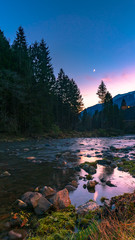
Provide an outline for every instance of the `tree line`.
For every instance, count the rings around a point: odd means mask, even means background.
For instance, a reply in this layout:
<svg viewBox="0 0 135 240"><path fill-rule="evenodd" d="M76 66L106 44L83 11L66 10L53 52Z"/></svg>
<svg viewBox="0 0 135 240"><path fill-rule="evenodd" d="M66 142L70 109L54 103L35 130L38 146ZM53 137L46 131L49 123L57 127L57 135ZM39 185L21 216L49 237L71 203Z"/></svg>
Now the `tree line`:
<svg viewBox="0 0 135 240"><path fill-rule="evenodd" d="M61 68L57 78L55 77L50 55L49 49L44 39L39 42L36 41L34 44L28 45L24 31L24 29L20 26L17 30L15 40L11 46L9 42L0 29L0 132L14 133L25 133L29 134L46 132L54 128L75 130L76 124L79 120L79 114L83 108L83 100L78 87L74 80L69 78Z"/></svg>
<svg viewBox="0 0 135 240"><path fill-rule="evenodd" d="M84 110L82 116L79 127L82 131L88 131L96 129L122 129L123 127L123 111L117 107L119 106L113 103L113 99L111 93L108 91L107 90L106 86L102 80L101 83L98 88L97 93L98 96L100 100L99 103L102 104L102 110L100 111L96 110L93 116L87 113L87 109Z"/></svg>

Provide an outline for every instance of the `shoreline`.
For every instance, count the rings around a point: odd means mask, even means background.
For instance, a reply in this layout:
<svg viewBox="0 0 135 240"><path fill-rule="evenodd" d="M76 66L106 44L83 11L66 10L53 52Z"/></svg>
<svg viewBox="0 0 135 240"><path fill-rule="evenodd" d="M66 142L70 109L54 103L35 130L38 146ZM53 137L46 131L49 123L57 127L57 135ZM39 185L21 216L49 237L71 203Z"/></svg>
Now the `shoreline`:
<svg viewBox="0 0 135 240"><path fill-rule="evenodd" d="M6 133L0 134L0 142L11 142L18 141L37 140L45 139L46 140L60 139L73 138L88 138L105 137L121 137L129 135L134 135L135 133L128 133L121 130L111 129L107 130L101 129L100 129L93 131L89 132L67 131L60 132L57 134L53 132L51 132L40 134L33 135L13 134L4 134Z"/></svg>

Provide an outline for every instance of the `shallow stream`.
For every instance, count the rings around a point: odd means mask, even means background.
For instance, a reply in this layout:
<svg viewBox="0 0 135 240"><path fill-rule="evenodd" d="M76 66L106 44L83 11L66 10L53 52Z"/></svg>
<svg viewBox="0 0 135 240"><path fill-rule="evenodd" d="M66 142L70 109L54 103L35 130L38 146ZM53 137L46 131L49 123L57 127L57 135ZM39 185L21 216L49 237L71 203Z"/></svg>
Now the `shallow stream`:
<svg viewBox="0 0 135 240"><path fill-rule="evenodd" d="M135 189L135 179L129 173L117 170L119 168L111 168L97 164L97 172L93 176L98 183L95 188L95 192L90 192L82 186L87 183L83 179L79 180L79 177L87 174L84 170L76 171L76 166L86 161L92 162L98 160L102 160L104 154L112 153L116 157L127 158L132 161L135 160L135 136L123 136L125 137L105 138L80 138L68 139L46 140L32 140L20 142L0 142L0 174L7 170L12 176L0 177L0 222L4 221L7 217L12 208L12 205L16 199L20 197L24 192L33 190L38 186L50 186L57 189L62 189L73 180L76 180L79 184L77 189L69 194L71 201L76 207L91 199L95 200L99 204L101 204L100 199L104 197L110 198L114 196L122 194L126 192L133 192ZM117 148L123 148L130 147L127 152L112 152L109 146L113 146ZM101 178L111 181L117 187L110 187L100 181ZM33 159L28 159L29 157L33 157Z"/></svg>

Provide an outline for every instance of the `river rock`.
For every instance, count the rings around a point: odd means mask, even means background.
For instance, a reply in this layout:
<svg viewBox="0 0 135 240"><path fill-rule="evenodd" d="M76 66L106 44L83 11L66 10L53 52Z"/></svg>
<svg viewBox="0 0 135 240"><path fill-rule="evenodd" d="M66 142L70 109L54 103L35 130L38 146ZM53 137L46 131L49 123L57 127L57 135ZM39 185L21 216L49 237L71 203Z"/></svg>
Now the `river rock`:
<svg viewBox="0 0 135 240"><path fill-rule="evenodd" d="M116 147L112 146L110 146L110 150L112 151L116 151L117 150Z"/></svg>
<svg viewBox="0 0 135 240"><path fill-rule="evenodd" d="M113 162L110 160L106 160L102 159L104 160L97 160L97 163L101 165L109 165Z"/></svg>
<svg viewBox="0 0 135 240"><path fill-rule="evenodd" d="M117 166L117 164L112 162L110 165L111 168L116 168Z"/></svg>
<svg viewBox="0 0 135 240"><path fill-rule="evenodd" d="M116 185L112 184L110 180L109 179L106 183L106 185L108 185L110 187L118 187Z"/></svg>
<svg viewBox="0 0 135 240"><path fill-rule="evenodd" d="M72 186L76 188L78 187L78 184L76 180L72 180L71 183Z"/></svg>
<svg viewBox="0 0 135 240"><path fill-rule="evenodd" d="M66 152L62 154L63 157L67 157L71 155L71 152Z"/></svg>
<svg viewBox="0 0 135 240"><path fill-rule="evenodd" d="M41 197L38 201L37 205L34 209L35 213L38 215L42 215L49 210L49 209L52 205L45 197Z"/></svg>
<svg viewBox="0 0 135 240"><path fill-rule="evenodd" d="M86 164L82 167L87 173L91 174L95 174L96 173L96 169L92 166L88 165L90 164Z"/></svg>
<svg viewBox="0 0 135 240"><path fill-rule="evenodd" d="M27 233L25 230L21 229L16 229L9 231L9 233L8 234L10 239L13 240L20 240L18 239L22 240L26 239Z"/></svg>
<svg viewBox="0 0 135 240"><path fill-rule="evenodd" d="M66 188L58 192L50 199L53 205L57 210L66 208L67 207L70 205L71 205L71 200L70 200L68 191Z"/></svg>
<svg viewBox="0 0 135 240"><path fill-rule="evenodd" d="M69 191L75 191L76 189L74 186L70 185L66 185L65 188Z"/></svg>
<svg viewBox="0 0 135 240"><path fill-rule="evenodd" d="M39 191L45 196L45 197L50 196L55 194L56 192L53 188L45 186Z"/></svg>
<svg viewBox="0 0 135 240"><path fill-rule="evenodd" d="M87 185L88 190L89 188L93 188L98 184L95 180L93 181L89 181L88 180Z"/></svg>
<svg viewBox="0 0 135 240"><path fill-rule="evenodd" d="M33 156L31 156L26 158L29 160L34 160L36 158Z"/></svg>
<svg viewBox="0 0 135 240"><path fill-rule="evenodd" d="M11 175L8 171L4 171L6 172L3 172L0 176L1 177L11 176Z"/></svg>
<svg viewBox="0 0 135 240"><path fill-rule="evenodd" d="M24 151L29 151L29 148L24 148Z"/></svg>
<svg viewBox="0 0 135 240"><path fill-rule="evenodd" d="M102 183L106 182L106 181L103 176L100 180Z"/></svg>
<svg viewBox="0 0 135 240"><path fill-rule="evenodd" d="M83 176L79 176L79 180L82 180L83 178Z"/></svg>
<svg viewBox="0 0 135 240"><path fill-rule="evenodd" d="M22 201L26 203L29 207L31 207L35 208L37 205L38 201L42 196L42 194L37 192L26 192L21 198Z"/></svg>
<svg viewBox="0 0 135 240"><path fill-rule="evenodd" d="M76 209L78 215L84 215L88 213L89 211L93 211L94 210L99 209L99 205L95 202L94 201L90 201L80 206Z"/></svg>

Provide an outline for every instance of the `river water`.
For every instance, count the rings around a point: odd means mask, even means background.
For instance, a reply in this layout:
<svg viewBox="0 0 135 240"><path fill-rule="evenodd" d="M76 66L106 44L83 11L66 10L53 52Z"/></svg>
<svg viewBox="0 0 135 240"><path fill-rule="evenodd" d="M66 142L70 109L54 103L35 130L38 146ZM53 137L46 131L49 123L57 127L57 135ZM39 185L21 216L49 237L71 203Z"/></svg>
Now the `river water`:
<svg viewBox="0 0 135 240"><path fill-rule="evenodd" d="M88 182L83 180L79 180L79 176L85 176L86 172L82 170L78 172L75 167L86 161L92 162L98 160L102 160L104 153L111 153L110 146L121 148L131 147L129 151L125 153L120 152L114 153L115 157L124 157L130 160L135 160L135 136L121 136L123 137L105 138L80 138L68 139L46 140L31 140L19 142L0 142L0 174L7 170L12 176L0 177L0 222L7 218L9 213L12 209L13 204L16 199L21 197L24 192L33 190L38 186L50 186L58 190L62 189L73 180L75 180L79 183L78 188L74 191L69 193L71 201L76 207L91 199L95 200L99 204L101 204L100 199L104 197L110 198L114 196L122 194L126 192L133 192L135 189L135 179L129 173L120 171L116 167L115 169L107 167L101 165L97 165L97 172L92 177L100 183L95 186L95 192L90 192L82 186ZM118 187L110 187L100 181L101 177L110 181ZM32 157L34 159L27 159Z"/></svg>

